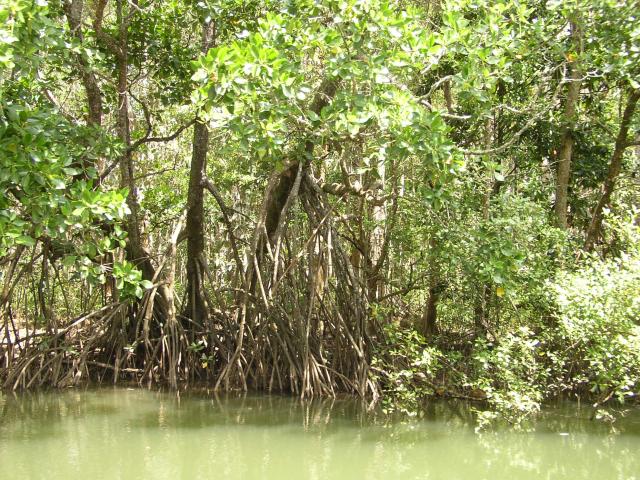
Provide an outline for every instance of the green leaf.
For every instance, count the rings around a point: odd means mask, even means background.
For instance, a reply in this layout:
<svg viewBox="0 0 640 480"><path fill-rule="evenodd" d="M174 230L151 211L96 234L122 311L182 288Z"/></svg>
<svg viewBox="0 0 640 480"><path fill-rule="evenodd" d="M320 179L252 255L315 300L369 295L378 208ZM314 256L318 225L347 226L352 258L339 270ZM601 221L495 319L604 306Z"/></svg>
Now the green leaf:
<svg viewBox="0 0 640 480"><path fill-rule="evenodd" d="M64 173L70 176L75 176L80 174L82 170L75 168L66 167L62 169Z"/></svg>
<svg viewBox="0 0 640 480"><path fill-rule="evenodd" d="M77 257L73 255L68 255L64 257L62 261L63 266L68 267L70 267L74 265L76 261Z"/></svg>
<svg viewBox="0 0 640 480"><path fill-rule="evenodd" d="M29 236L21 235L16 238L15 243L21 245L32 247L36 244L36 240Z"/></svg>
<svg viewBox="0 0 640 480"><path fill-rule="evenodd" d="M58 178L52 178L51 181L54 188L54 189L59 190L63 190L67 187L66 186L65 182Z"/></svg>

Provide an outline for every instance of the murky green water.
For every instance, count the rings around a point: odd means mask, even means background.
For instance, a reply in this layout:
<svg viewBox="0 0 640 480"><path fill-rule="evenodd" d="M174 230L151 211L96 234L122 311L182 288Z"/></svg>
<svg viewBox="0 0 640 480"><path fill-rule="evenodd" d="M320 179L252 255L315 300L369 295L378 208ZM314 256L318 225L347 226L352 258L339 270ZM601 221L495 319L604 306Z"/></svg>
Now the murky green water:
<svg viewBox="0 0 640 480"><path fill-rule="evenodd" d="M439 403L428 406L423 420L390 423L363 413L358 403L348 400L302 402L282 397L253 396L216 399L205 395L178 399L173 395L137 390L118 389L0 397L0 479L386 479L489 479L493 480L552 479L640 479L640 411L634 410L616 424L618 433L611 433L609 427L588 420L591 411L570 406L548 410L533 434L504 429L480 435L474 434L471 415L465 404Z"/></svg>

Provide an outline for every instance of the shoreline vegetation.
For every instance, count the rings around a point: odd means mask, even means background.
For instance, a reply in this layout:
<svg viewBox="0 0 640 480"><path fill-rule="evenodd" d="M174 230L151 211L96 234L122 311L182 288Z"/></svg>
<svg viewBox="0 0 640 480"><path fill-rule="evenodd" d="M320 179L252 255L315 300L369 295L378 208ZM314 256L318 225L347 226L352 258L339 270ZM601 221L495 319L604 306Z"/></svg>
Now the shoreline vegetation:
<svg viewBox="0 0 640 480"><path fill-rule="evenodd" d="M640 124L640 53L639 6L634 2L595 0L590 2L462 0L433 1L333 0L138 0L5 0L0 7L0 257L0 387L7 391L133 382L146 388L165 387L176 390L206 383L211 390L283 392L301 398L353 394L390 412L414 415L425 397L476 400L480 426L499 419L518 425L551 399L568 396L592 404L595 418L615 422L616 405L637 405L640 392Z"/></svg>

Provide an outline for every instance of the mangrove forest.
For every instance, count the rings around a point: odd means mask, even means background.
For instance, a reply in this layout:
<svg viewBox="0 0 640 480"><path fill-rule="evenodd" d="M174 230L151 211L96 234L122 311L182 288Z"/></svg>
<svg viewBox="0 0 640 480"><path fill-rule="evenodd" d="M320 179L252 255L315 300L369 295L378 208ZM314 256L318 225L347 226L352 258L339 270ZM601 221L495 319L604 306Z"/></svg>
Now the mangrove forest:
<svg viewBox="0 0 640 480"><path fill-rule="evenodd" d="M502 421L518 425L556 398L587 403L593 418L614 423L618 413L637 409L640 381L640 2L627 0L0 0L0 387L6 392L114 384L151 390L269 393L319 401L347 395L387 414L415 415L426 398L472 403L479 425Z"/></svg>

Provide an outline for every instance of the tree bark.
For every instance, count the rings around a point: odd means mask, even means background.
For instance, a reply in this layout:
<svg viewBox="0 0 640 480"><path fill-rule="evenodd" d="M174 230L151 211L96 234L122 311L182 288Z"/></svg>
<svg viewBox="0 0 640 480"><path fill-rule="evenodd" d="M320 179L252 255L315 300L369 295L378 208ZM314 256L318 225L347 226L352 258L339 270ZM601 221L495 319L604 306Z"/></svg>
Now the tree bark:
<svg viewBox="0 0 640 480"><path fill-rule="evenodd" d="M631 122L638 102L640 98L640 89L635 89L629 93L623 114L615 144L614 150L610 162L607 176L604 183L601 196L593 212L592 219L588 228L586 237L585 246L585 251L591 251L594 247L600 236L604 208L608 206L618 178L621 170L624 153L629 144L628 135Z"/></svg>
<svg viewBox="0 0 640 480"><path fill-rule="evenodd" d="M487 311L491 297L491 287L486 283L481 286L480 291L475 303L474 310L474 328L477 335L486 336L488 323L487 318ZM499 192L499 185L496 191L496 183L493 168L488 171L488 177L483 197L482 208L482 216L483 222L488 223L490 219L490 206L492 194ZM493 118L488 118L485 123L483 135L483 141L485 150L490 150L493 143L495 131L495 123ZM487 155L486 161L489 162L491 156Z"/></svg>
<svg viewBox="0 0 640 480"><path fill-rule="evenodd" d="M129 3L124 0L117 0L115 10L118 35L113 36L103 30L102 25L108 0L96 0L95 7L93 26L96 37L115 58L116 68L117 99L116 130L118 137L124 146L124 152L118 162L121 174L120 187L128 189L127 204L131 213L127 216L125 226L127 233L126 258L141 270L143 280L153 281L156 273L148 253L143 244L141 220L135 178L135 169L132 149L129 114L128 51L128 33L131 17L136 12L130 10ZM157 289L157 297L153 303L153 312L159 320L166 318L169 301L166 296L166 289ZM138 321L132 321L129 329L130 335L135 336ZM155 322L153 328L155 333L159 332L159 324Z"/></svg>
<svg viewBox="0 0 640 480"><path fill-rule="evenodd" d="M436 264L437 260L434 258L431 263L431 267L432 271L430 277L430 283L428 293L427 301L424 308L423 314L420 318L418 330L425 338L428 338L438 334L439 331L437 321L437 308L440 296L445 287L444 283L439 283L438 269ZM432 249L435 248L435 243L432 239L430 243Z"/></svg>
<svg viewBox="0 0 640 480"><path fill-rule="evenodd" d="M284 217L295 198L303 173L312 161L315 144L310 138L304 141L303 158L297 158L286 161L286 168L270 180L265 196L262 215L263 217L259 223L258 229L265 228L266 240L259 231L254 253L257 265L259 269L263 258L268 251L270 246L275 248L284 223ZM335 94L337 86L334 80L324 80L309 109L318 115L321 111L331 100ZM247 269L250 278L247 283L250 287L250 292L254 292L256 271L252 269L254 265L250 264Z"/></svg>
<svg viewBox="0 0 640 480"><path fill-rule="evenodd" d="M117 69L118 104L117 115L117 129L118 137L126 148L120 162L121 180L120 187L128 189L127 204L130 210L127 220L127 232L128 236L127 249L128 257L142 272L144 280L152 280L155 272L148 256L143 246L136 186L135 182L133 156L130 150L131 140L129 115L128 74L128 36L129 18L127 4L124 0L117 0L116 11L119 32L117 42L117 48L115 52Z"/></svg>
<svg viewBox="0 0 640 480"><path fill-rule="evenodd" d="M86 95L87 115L86 121L88 126L95 127L101 127L102 123L103 107L102 93L96 76L90 64L82 54L74 54L78 68L78 73ZM83 20L84 0L67 0L63 3L63 7L71 33L81 45L84 43ZM73 165L77 167L82 171L73 178L88 180L92 178L88 170L92 168L99 172L104 168L104 158L100 157L95 160L85 157ZM101 183L98 179L97 184Z"/></svg>
<svg viewBox="0 0 640 480"><path fill-rule="evenodd" d="M567 90L567 97L565 102L564 117L565 124L559 149L556 182L555 214L557 225L565 230L568 225L567 207L568 203L568 187L571 175L572 154L575 140L573 130L575 124L577 107L579 103L581 84L581 74L577 58L572 57L573 53L570 53L568 65L569 73L569 84ZM572 21L571 26L572 42L576 48L576 56L581 51L581 32L577 24Z"/></svg>
<svg viewBox="0 0 640 480"><path fill-rule="evenodd" d="M80 66L80 74L82 83L86 94L88 111L87 124L93 126L100 126L102 122L102 95L96 77L86 59L81 55L77 55L77 61ZM83 0L72 0L64 2L64 9L71 32L76 39L81 43L83 42L82 22L83 8Z"/></svg>
<svg viewBox="0 0 640 480"><path fill-rule="evenodd" d="M183 313L184 316L199 324L208 317L208 307L204 293L203 277L204 265L204 250L205 244L203 191L208 150L209 133L208 126L204 123L197 121L194 126L192 154L187 201L186 233L187 237L187 262L186 266L187 280L187 299ZM214 23L204 21L202 28L202 52L205 53L212 47L213 43L215 30Z"/></svg>

